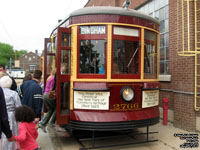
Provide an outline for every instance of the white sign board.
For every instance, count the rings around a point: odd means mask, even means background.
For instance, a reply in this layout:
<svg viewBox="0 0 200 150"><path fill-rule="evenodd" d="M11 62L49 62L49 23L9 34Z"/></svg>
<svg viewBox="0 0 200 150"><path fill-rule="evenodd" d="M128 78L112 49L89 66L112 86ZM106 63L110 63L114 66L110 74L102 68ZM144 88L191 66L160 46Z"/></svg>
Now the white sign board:
<svg viewBox="0 0 200 150"><path fill-rule="evenodd" d="M134 29L121 27L114 27L114 35L119 35L130 36L139 37L139 30L138 29Z"/></svg>
<svg viewBox="0 0 200 150"><path fill-rule="evenodd" d="M142 96L142 108L146 108L154 106L157 106L159 102L159 91L157 90L153 90L149 91L143 91Z"/></svg>
<svg viewBox="0 0 200 150"><path fill-rule="evenodd" d="M106 34L106 27L104 26L80 26L80 34Z"/></svg>
<svg viewBox="0 0 200 150"><path fill-rule="evenodd" d="M74 108L77 109L84 109L101 110L109 110L109 100L110 92L92 92L78 91L74 91Z"/></svg>

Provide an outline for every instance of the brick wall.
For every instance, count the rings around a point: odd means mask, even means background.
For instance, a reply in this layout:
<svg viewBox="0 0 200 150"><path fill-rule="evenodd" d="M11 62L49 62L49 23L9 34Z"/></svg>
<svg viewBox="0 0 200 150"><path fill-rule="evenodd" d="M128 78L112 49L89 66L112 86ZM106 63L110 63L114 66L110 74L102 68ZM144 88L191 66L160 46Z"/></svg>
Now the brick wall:
<svg viewBox="0 0 200 150"><path fill-rule="evenodd" d="M34 65L37 67L34 69L40 69L40 58L37 53L30 52L24 55L19 58L20 64L20 68L21 68L28 72L32 72L34 70L30 70L30 65Z"/></svg>
<svg viewBox="0 0 200 150"><path fill-rule="evenodd" d="M94 6L109 6L122 7L122 6L125 1L126 0L90 0L86 5L85 7ZM131 4L129 8L135 8L148 1L150 0L130 0L131 2Z"/></svg>
<svg viewBox="0 0 200 150"><path fill-rule="evenodd" d="M196 127L196 118L194 108L194 78L195 69L194 60L194 56L180 56L176 53L179 51L180 53L183 49L188 51L188 41L190 39L190 50L194 51L194 19L193 21L194 15L194 11L193 5L190 5L190 29L189 34L190 32L190 37L188 40L187 19L186 14L184 14L184 31L182 30L182 18L180 17L182 14L181 7L177 7L176 3L174 3L174 0L169 0L169 56L170 60L169 66L170 72L172 76L172 82L168 84L163 82L162 87L167 87L173 91L173 100L171 100L174 110L174 124L175 126L189 130L194 130ZM182 47L183 40L185 44ZM184 32L184 40L183 39L183 33ZM166 97L167 95L170 93L166 93ZM177 11L178 13L178 19L177 16ZM186 12L188 11L183 11Z"/></svg>

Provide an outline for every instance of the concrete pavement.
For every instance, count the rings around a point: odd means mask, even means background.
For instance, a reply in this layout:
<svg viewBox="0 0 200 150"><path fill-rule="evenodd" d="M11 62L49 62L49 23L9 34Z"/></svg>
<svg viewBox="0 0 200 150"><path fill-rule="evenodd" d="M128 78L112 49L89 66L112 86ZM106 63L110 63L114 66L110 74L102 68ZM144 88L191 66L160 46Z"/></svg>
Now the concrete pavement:
<svg viewBox="0 0 200 150"><path fill-rule="evenodd" d="M38 131L39 134L37 140L38 144L41 148L41 150L55 150L51 141L49 134L45 133L39 128Z"/></svg>
<svg viewBox="0 0 200 150"><path fill-rule="evenodd" d="M37 141L39 145L41 148L41 150L55 150L51 141L49 134L46 134L42 131L41 130L39 127L38 131L39 135L37 139ZM1 144L1 142L0 140L0 146ZM1 150L1 146L0 147L0 150Z"/></svg>
<svg viewBox="0 0 200 150"><path fill-rule="evenodd" d="M196 133L193 133L176 128L170 123L169 122L167 126L163 126L161 121L159 124L150 127L150 131L155 132L153 131L157 131L160 133L150 135L148 139L158 139L158 141L156 142L147 143L130 145L114 147L104 148L98 149L101 150L114 150L112 149L119 150L184 150L182 149L187 150L200 150L200 147L194 148L181 148L180 146L184 144L185 142L186 144L186 139L197 138L199 138L199 133L195 132ZM79 142L73 138L69 137L68 134L60 132L55 132L55 130L51 128L48 128L48 133L50 136L53 145L55 150L78 150L82 147ZM117 144L122 143L133 142L139 140L145 140L146 136L145 135L140 137L138 136L134 136L134 138L128 137L122 137L110 138L98 140L95 141L95 146L99 146L113 144L113 143ZM92 142L85 140L87 141L82 141L82 145L83 144L87 147L91 147ZM185 146L189 146L194 145L199 143L197 140L196 142L188 141L189 145L185 144ZM139 130L145 133L146 129L147 128L140 128ZM48 150L46 149L41 149L44 150ZM179 138L181 137L182 139ZM55 145L56 142L56 147Z"/></svg>
<svg viewBox="0 0 200 150"><path fill-rule="evenodd" d="M150 127L151 132L157 131L160 133L153 134L149 136L149 139L158 139L158 141L156 142L147 143L130 145L114 147L104 148L98 149L101 150L114 150L112 149L119 150L200 150L200 147L192 148L181 148L180 146L184 144L185 142L185 146L191 146L192 145L199 144L199 132L193 132L193 133L176 128L170 123L169 122L167 126L162 126L162 119L159 124ZM78 150L82 147L79 142L75 139L71 137L69 137L69 134L65 132L56 132L54 128L50 127L47 128L48 133L44 133L40 128L38 129L39 135L38 140L37 138L38 143L41 148L41 150ZM99 146L111 144L116 144L129 142L133 142L141 140L142 139L143 140L147 137L144 135L142 136L134 136L134 138L130 137L120 137L111 138L96 140L95 142L95 146ZM82 141L82 145L83 144L87 147L91 147L92 141L90 140L85 140L87 141ZM147 128L140 128L139 130L145 133L146 129ZM191 141L187 142L186 141L186 139ZM195 141L194 141L195 138L197 140ZM192 142L191 139L193 139L193 140ZM190 145L187 144L189 143Z"/></svg>

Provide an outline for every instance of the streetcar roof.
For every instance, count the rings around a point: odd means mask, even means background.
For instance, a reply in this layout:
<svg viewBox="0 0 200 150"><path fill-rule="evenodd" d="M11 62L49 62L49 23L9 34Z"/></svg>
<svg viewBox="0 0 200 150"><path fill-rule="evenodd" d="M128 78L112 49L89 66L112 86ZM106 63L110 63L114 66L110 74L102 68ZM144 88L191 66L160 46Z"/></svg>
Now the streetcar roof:
<svg viewBox="0 0 200 150"><path fill-rule="evenodd" d="M71 13L59 23L53 31L58 27L62 25L64 23L71 17L77 16L92 15L106 14L110 15L115 15L130 16L144 19L149 20L159 25L160 25L159 21L149 15L146 14L133 9L127 9L120 7L101 6L94 6L92 7L87 7L76 10Z"/></svg>
<svg viewBox="0 0 200 150"><path fill-rule="evenodd" d="M146 15L146 14L133 9L127 9L120 7L115 7L103 6L99 6L97 7L87 7L79 9L75 11L70 14L70 17L77 16L87 15L102 14L107 14L118 15L129 16L136 17L149 20L157 24L160 24L159 21L158 21L152 17L148 15Z"/></svg>

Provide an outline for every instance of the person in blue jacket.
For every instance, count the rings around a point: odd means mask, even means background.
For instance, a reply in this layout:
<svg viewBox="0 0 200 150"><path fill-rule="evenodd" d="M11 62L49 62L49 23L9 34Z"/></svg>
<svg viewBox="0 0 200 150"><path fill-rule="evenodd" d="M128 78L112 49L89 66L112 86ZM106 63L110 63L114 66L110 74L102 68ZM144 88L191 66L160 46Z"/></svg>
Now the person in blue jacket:
<svg viewBox="0 0 200 150"><path fill-rule="evenodd" d="M43 95L42 89L39 84L41 81L42 76L42 72L39 70L35 70L33 74L33 79L28 81L26 81L20 86L21 92L22 97L21 100L22 105L26 105L32 108L36 115L36 118L40 118L41 120L41 115L43 104L42 94Z"/></svg>
<svg viewBox="0 0 200 150"><path fill-rule="evenodd" d="M5 99L3 91L1 87L0 88L0 138L1 140L1 136L2 132L5 134L9 141L15 137L12 135L12 131L10 129L8 118L7 112Z"/></svg>

